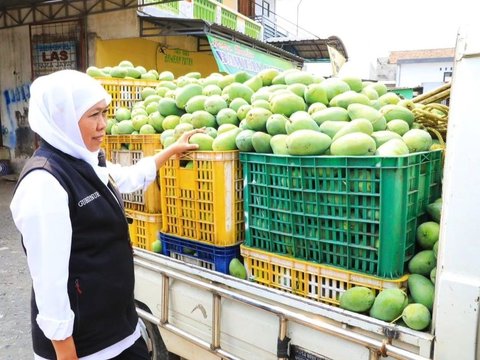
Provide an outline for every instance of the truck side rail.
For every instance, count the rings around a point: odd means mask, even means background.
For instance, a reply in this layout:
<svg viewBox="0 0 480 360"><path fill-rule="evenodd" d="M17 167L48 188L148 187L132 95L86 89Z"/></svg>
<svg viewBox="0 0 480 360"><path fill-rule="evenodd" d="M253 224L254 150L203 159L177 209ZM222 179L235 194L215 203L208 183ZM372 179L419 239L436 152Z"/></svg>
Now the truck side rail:
<svg viewBox="0 0 480 360"><path fill-rule="evenodd" d="M254 283L238 279L139 249L134 249L134 258L138 282L142 281L142 271L147 271L159 275L158 282L161 287L159 312L152 308L152 314L138 308L138 312L141 317L223 358L232 359L241 359L236 355L222 348L221 333L222 299L227 299L247 305L252 308L265 311L276 316L278 325L278 339L271 339L277 341L277 358L287 358L289 338L287 336L291 324L300 324L315 332L326 333L367 348L370 354L369 358L389 357L397 359L430 360L434 336L428 333L414 331L407 328L388 324L366 316L294 296L274 289L269 289ZM184 283L191 287L202 289L209 292L212 298L211 319L211 333L209 342L179 328L170 322L170 286L172 281ZM136 296L139 301L149 302Z"/></svg>

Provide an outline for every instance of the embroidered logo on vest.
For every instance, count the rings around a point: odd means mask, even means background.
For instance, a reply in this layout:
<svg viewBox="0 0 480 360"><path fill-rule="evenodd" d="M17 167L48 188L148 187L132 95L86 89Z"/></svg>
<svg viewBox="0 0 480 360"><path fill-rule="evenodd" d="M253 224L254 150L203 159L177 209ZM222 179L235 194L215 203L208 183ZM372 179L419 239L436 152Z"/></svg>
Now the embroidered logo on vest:
<svg viewBox="0 0 480 360"><path fill-rule="evenodd" d="M78 202L78 206L81 207L85 206L86 205L90 202L94 200L99 197L100 197L100 195L97 190L97 192L95 192L82 199Z"/></svg>

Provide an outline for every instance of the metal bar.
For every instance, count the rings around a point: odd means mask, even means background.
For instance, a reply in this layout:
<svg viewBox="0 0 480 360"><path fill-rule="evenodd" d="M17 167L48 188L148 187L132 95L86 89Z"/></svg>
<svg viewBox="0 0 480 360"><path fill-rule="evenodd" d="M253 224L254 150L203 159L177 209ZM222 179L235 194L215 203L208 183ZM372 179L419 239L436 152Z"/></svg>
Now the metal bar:
<svg viewBox="0 0 480 360"><path fill-rule="evenodd" d="M282 341L286 338L287 330L287 319L283 316L279 316L279 340ZM280 358L280 357L277 359L287 359L283 357Z"/></svg>
<svg viewBox="0 0 480 360"><path fill-rule="evenodd" d="M211 349L210 344L204 341L199 338L188 333L182 330L171 324L162 324L157 317L148 312L141 309L137 308L137 312L140 317L141 318L150 322L156 325L164 328L175 334L180 336L193 343L215 354L219 355L223 358L231 360L242 360L234 355L220 348L216 349Z"/></svg>
<svg viewBox="0 0 480 360"><path fill-rule="evenodd" d="M285 317L281 316L280 315L279 322L279 336L280 340L284 340L286 336L287 330L287 320Z"/></svg>
<svg viewBox="0 0 480 360"><path fill-rule="evenodd" d="M179 0L166 0L154 2L148 4L140 3L137 1L125 1L117 2L105 0L74 0L70 1L61 1L33 4L29 4L15 5L5 9L0 12L0 20L1 18L0 29L32 24L40 21L61 20L73 17L79 17L91 14L95 14L120 10L125 9L139 8L140 7L177 1ZM30 9L22 19L21 13L21 9ZM79 12L75 15L70 14L70 8ZM27 20L28 14L32 14L32 20ZM13 23L7 24L7 17L11 19ZM43 16L42 20L37 19L40 14ZM53 9L53 5L58 6L56 11ZM106 6L107 2L110 6Z"/></svg>
<svg viewBox="0 0 480 360"><path fill-rule="evenodd" d="M159 267L135 258L135 263L147 269L164 274L168 276L198 287L203 288L209 291L218 293L219 295L245 304L254 307L273 313L280 317L282 316L295 322L313 329L333 335L369 348L375 348L387 356L403 360L431 360L428 358L414 354L405 350L384 342L370 338L344 328L340 328L320 320L310 318L302 314L296 313L290 310L239 294L212 284L206 283L186 275L180 274L167 269L163 269Z"/></svg>
<svg viewBox="0 0 480 360"><path fill-rule="evenodd" d="M221 301L221 297L218 293L213 293L213 307L212 312L213 316L212 321L212 342L211 346L212 350L216 350L216 349L220 348L220 327L221 311L220 307Z"/></svg>
<svg viewBox="0 0 480 360"><path fill-rule="evenodd" d="M169 277L164 274L163 273L161 277L162 285L162 297L161 318L161 324L165 324L168 323L169 313Z"/></svg>
<svg viewBox="0 0 480 360"><path fill-rule="evenodd" d="M380 356L379 352L373 349L370 349L370 351L369 360L379 360Z"/></svg>

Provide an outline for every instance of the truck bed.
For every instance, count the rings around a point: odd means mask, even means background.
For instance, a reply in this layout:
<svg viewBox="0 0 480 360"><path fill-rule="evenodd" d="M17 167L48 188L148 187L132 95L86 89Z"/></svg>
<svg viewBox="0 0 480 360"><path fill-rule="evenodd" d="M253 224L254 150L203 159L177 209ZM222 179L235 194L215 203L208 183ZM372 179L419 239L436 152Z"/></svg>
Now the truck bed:
<svg viewBox="0 0 480 360"><path fill-rule="evenodd" d="M240 279L139 249L135 249L136 300L145 305L151 312L139 310L140 316L158 325L160 332L168 350L186 359L304 359L376 359L380 357L390 359L431 359L434 335L424 332L414 331L405 327L391 324L325 304L316 302Z"/></svg>

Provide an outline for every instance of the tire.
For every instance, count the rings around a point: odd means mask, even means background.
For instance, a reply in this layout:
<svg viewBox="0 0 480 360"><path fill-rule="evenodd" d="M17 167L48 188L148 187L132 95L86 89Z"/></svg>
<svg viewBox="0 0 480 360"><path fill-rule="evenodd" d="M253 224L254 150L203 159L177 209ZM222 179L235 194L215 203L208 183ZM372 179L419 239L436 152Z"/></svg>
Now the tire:
<svg viewBox="0 0 480 360"><path fill-rule="evenodd" d="M152 323L139 318L141 329L142 336L146 343L152 360L178 360L181 358L176 355L172 353L168 352L164 342L159 331L158 327ZM150 313L152 312L143 304L136 302L136 306L141 309Z"/></svg>

